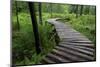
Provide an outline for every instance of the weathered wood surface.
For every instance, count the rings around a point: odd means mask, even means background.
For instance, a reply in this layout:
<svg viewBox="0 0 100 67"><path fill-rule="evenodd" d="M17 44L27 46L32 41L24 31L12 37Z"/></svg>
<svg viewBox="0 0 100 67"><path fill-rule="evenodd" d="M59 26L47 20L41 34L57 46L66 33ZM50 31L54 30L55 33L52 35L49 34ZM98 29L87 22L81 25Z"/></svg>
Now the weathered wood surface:
<svg viewBox="0 0 100 67"><path fill-rule="evenodd" d="M53 52L50 52L46 57L45 56L41 62L42 64L45 63L43 64L50 63L58 63L67 62L65 63L69 62L67 63L71 62L75 62L86 61L91 61L95 60L95 48L93 43L92 45L92 42L87 38L81 34L77 31L73 29L70 25L71 24L65 24L61 22L56 20L57 19L51 19L47 21L51 24L54 25L55 28L58 35L60 39L60 41L58 45L51 51Z"/></svg>

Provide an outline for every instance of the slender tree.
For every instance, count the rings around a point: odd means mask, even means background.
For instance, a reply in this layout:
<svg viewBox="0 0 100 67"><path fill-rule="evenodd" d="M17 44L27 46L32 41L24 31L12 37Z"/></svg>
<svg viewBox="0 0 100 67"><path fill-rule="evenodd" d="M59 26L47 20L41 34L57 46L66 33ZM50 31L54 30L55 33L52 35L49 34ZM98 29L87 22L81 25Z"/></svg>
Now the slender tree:
<svg viewBox="0 0 100 67"><path fill-rule="evenodd" d="M50 7L51 17L51 19L53 15L52 14L52 4L51 2Z"/></svg>
<svg viewBox="0 0 100 67"><path fill-rule="evenodd" d="M96 6L94 6L94 14L92 14L96 16Z"/></svg>
<svg viewBox="0 0 100 67"><path fill-rule="evenodd" d="M92 15L96 15L96 6L91 6L91 13Z"/></svg>
<svg viewBox="0 0 100 67"><path fill-rule="evenodd" d="M76 19L78 16L78 5L76 5Z"/></svg>
<svg viewBox="0 0 100 67"><path fill-rule="evenodd" d="M42 25L42 4L40 3L38 3L38 8L39 6L38 10L39 8L39 21Z"/></svg>
<svg viewBox="0 0 100 67"><path fill-rule="evenodd" d="M20 29L20 27L18 15L18 8L17 1L15 1L16 13L17 25L19 31Z"/></svg>
<svg viewBox="0 0 100 67"><path fill-rule="evenodd" d="M84 14L89 14L90 8L89 6L85 6L84 9Z"/></svg>
<svg viewBox="0 0 100 67"><path fill-rule="evenodd" d="M83 13L83 5L81 5L80 8L80 17Z"/></svg>
<svg viewBox="0 0 100 67"><path fill-rule="evenodd" d="M89 5L88 7L87 10L88 8L88 13L86 14L90 14L90 9L91 9Z"/></svg>
<svg viewBox="0 0 100 67"><path fill-rule="evenodd" d="M70 5L70 6L69 10L70 8L70 13L75 13L76 11L76 6L74 5Z"/></svg>
<svg viewBox="0 0 100 67"><path fill-rule="evenodd" d="M39 35L37 22L36 17L35 10L34 3L30 2L28 2L30 13L32 22L33 32L34 30L35 43L36 51L38 55L41 51L41 45Z"/></svg>

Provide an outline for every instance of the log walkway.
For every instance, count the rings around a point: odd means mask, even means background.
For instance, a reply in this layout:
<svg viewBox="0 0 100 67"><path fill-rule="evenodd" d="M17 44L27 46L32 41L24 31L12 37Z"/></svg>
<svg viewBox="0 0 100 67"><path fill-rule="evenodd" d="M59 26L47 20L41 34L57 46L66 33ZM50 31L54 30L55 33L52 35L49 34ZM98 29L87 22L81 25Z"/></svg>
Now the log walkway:
<svg viewBox="0 0 100 67"><path fill-rule="evenodd" d="M55 47L51 52L46 55L48 56L45 56L41 62L41 64L45 64L56 63L62 63L66 62L64 63L75 62L79 62L90 61L94 61L95 59L95 48L93 43L92 45L92 42L90 40L80 33L72 28L70 25L71 24L65 24L59 21L56 20L58 19L49 19L48 22L53 25L54 25L55 28L60 40L59 44L56 46Z"/></svg>

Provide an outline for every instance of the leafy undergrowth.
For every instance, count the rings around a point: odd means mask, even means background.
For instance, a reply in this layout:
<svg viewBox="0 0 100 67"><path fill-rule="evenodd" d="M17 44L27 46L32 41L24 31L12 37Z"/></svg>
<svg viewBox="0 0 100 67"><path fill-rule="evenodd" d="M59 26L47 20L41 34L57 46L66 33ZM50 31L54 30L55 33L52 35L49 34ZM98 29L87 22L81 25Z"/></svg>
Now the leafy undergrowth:
<svg viewBox="0 0 100 67"><path fill-rule="evenodd" d="M32 28L31 20L29 14L25 13L20 13L19 16L20 30L16 29L18 28L17 25L16 17L14 16L13 15L12 26L12 54L13 64L20 65L36 64L38 64L44 56L54 48L55 44L56 44L54 39L52 39L50 38L54 35L52 34L51 34L53 29L54 29L51 25L44 21L43 20L43 24L42 25L38 23L39 32L40 36L41 44L42 48L42 52L41 53L37 55L36 52L35 47L34 34Z"/></svg>
<svg viewBox="0 0 100 67"><path fill-rule="evenodd" d="M74 28L78 31L80 32L93 42L95 45L96 43L96 20L94 15L84 15L80 16L77 18L76 19L75 14L70 14L68 15L60 20L60 21L69 22L72 26Z"/></svg>

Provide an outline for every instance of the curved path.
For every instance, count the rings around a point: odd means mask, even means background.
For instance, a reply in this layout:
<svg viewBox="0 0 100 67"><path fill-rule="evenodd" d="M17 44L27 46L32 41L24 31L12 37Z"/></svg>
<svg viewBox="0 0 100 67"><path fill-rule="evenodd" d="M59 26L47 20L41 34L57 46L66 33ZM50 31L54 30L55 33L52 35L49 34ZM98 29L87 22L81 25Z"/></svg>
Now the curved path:
<svg viewBox="0 0 100 67"><path fill-rule="evenodd" d="M95 47L93 43L92 45L92 42L83 35L81 34L77 31L73 29L70 25L71 24L65 24L59 21L56 20L58 19L49 19L48 22L53 25L54 25L55 28L60 40L59 44L49 53L48 52L47 56L45 56L41 62L41 64L57 63L61 63L66 62L66 63L73 62L90 61L94 61L95 59Z"/></svg>

